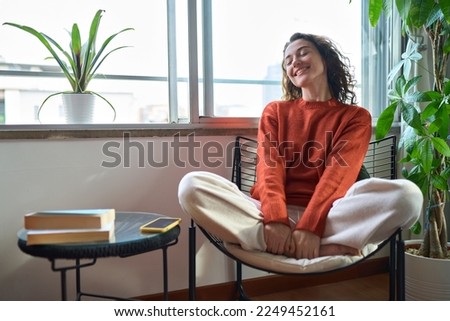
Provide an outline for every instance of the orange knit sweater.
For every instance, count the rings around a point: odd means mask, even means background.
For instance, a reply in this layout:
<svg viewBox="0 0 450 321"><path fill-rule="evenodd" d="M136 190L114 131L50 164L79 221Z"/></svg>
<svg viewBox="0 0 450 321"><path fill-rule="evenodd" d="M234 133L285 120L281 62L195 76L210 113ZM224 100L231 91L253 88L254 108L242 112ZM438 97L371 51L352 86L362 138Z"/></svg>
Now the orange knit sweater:
<svg viewBox="0 0 450 321"><path fill-rule="evenodd" d="M297 224L296 228L310 231L319 236L323 234L327 215L334 201L343 196L355 181L365 156L371 135L371 116L365 108L349 105L345 105L333 99L325 102L308 102L301 99L293 101L279 101L268 104L261 117L258 134L258 152L257 181L251 192L252 197L261 201L261 210L264 216L264 223L279 222L289 225L286 204L302 206L306 207L304 214Z"/></svg>

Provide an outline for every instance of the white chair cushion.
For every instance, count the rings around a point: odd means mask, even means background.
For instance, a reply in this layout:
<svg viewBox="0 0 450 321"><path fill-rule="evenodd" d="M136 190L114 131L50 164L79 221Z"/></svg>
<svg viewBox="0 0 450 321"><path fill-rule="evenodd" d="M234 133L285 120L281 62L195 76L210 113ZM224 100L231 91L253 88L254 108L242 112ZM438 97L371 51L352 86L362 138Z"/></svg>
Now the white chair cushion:
<svg viewBox="0 0 450 321"><path fill-rule="evenodd" d="M230 253L242 262L251 266L257 267L260 269L277 273L296 274L301 273L324 272L347 266L363 259L378 248L376 244L368 244L362 251L362 256L347 256L343 255L319 257L314 259L299 259L299 260L281 255L275 255L270 253L258 251L248 251L235 244L225 243L224 246Z"/></svg>

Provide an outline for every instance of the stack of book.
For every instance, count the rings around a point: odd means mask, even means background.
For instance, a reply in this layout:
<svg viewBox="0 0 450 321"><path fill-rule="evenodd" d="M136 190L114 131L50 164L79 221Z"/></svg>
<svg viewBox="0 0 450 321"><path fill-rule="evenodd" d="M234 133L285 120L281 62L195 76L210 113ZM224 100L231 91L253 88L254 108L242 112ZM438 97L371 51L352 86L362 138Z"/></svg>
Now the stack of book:
<svg viewBox="0 0 450 321"><path fill-rule="evenodd" d="M80 243L106 241L114 239L114 233L115 209L84 209L82 210L44 211L29 213L24 216L24 225L27 235L27 245L49 244Z"/></svg>

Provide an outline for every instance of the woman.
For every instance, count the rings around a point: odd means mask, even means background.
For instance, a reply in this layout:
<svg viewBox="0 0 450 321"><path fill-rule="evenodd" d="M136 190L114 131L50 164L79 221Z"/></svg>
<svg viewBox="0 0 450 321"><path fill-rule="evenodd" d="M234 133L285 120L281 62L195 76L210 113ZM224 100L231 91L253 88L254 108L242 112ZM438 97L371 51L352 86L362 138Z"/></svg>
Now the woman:
<svg viewBox="0 0 450 321"><path fill-rule="evenodd" d="M180 205L198 224L227 242L240 244L244 249L264 251L299 259L331 255L357 255L367 243L377 243L387 238L400 227L409 228L419 217L423 201L421 192L414 184L406 180L387 180L375 178L355 182L363 162L371 135L371 117L367 110L355 105L354 83L345 57L339 52L331 40L315 35L296 33L290 39L283 50L283 101L276 101L268 104L262 114L258 131L258 150L257 181L251 192L251 198L246 197L228 180L208 172L193 172L186 175L180 183L179 190Z"/></svg>

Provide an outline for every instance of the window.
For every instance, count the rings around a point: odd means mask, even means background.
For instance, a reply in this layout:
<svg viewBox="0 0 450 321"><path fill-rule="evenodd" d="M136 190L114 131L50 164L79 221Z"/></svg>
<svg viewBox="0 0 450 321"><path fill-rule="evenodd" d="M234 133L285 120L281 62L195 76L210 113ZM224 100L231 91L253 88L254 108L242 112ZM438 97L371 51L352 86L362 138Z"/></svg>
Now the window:
<svg viewBox="0 0 450 321"><path fill-rule="evenodd" d="M98 71L106 76L93 80L88 88L97 91L109 99L117 111L117 123L168 123L170 95L177 105L179 114L186 119L188 114L189 102L187 86L188 57L187 46L187 0L156 0L148 1L130 0L126 2L115 0L79 0L75 5L68 7L57 0L41 0L37 1L17 0L1 0L1 23L8 21L30 26L49 35L66 47L70 40L66 32L75 22L79 25L82 39L87 36L92 18L98 9L105 9L100 26L98 40L102 41L111 34L127 27L134 27L134 31L124 33L115 38L111 44L111 48L124 45L132 46L110 54ZM49 54L41 43L33 36L15 28L0 25L0 90L4 90L5 114L5 124L39 124L36 113L43 100L51 93L70 89L69 84L59 73L59 68L53 60L46 60ZM45 123L60 123L58 111L61 105L60 95L50 99L42 111L42 116ZM178 99L169 90L169 75L175 78L175 89L179 95ZM98 122L110 122L112 115L104 105L100 108L105 108L104 117ZM169 59L176 63L170 64L177 67L174 73L169 68ZM185 36L174 38L178 34ZM176 82L177 76L181 80ZM172 51L169 55L169 47Z"/></svg>
<svg viewBox="0 0 450 321"><path fill-rule="evenodd" d="M389 85L387 82L389 72L397 63L400 59L402 50L401 23L396 10L391 10L391 14L388 18L382 15L376 28L372 28L368 22L368 1L362 1L362 14L363 20L362 39L362 54L361 59L362 63L361 84L362 84L361 97L362 105L367 107L375 119L388 104L388 95ZM392 3L389 5L393 6L396 4Z"/></svg>
<svg viewBox="0 0 450 321"><path fill-rule="evenodd" d="M130 0L125 3L119 0L80 0L69 11L61 6L58 0L0 0L2 23L6 21L29 25L65 43L68 39L65 29L77 22L80 26L82 38L86 33L93 15L99 9L105 10L100 27L99 39L127 27L134 27L134 31L120 35L114 41L116 45L130 45L131 47L113 53L99 70L104 76L91 81L90 89L99 92L110 100L117 110L116 124L146 124L230 122L258 117L267 102L281 97L281 64L283 46L292 33L299 31L326 35L334 40L351 61L358 84L357 94L360 104L372 110L373 99L382 95L368 95L361 83L369 83L386 57L378 52L385 52L389 45L375 37L366 42L367 9L358 1L310 0L156 0L148 1ZM32 36L14 28L0 25L0 124L19 124L61 123L59 96L54 97L43 108L41 119L37 118L37 111L44 98L50 93L69 89L67 80L62 77L53 61L43 59L49 55L43 46ZM98 121L98 123L112 123L107 107ZM49 12L54 12L51 19L44 19ZM377 48L376 53L369 48ZM369 65L376 68L367 69Z"/></svg>
<svg viewBox="0 0 450 321"><path fill-rule="evenodd" d="M205 81L205 106L202 116L225 116L258 117L266 103L281 98L281 65L283 47L293 33L298 32L326 35L335 41L343 52L349 57L355 68L355 77L360 80L361 34L361 8L359 2L324 0L308 1L286 0L204 0L204 16L213 18L203 20L204 29L203 39L205 67L209 74L214 75L209 83Z"/></svg>

